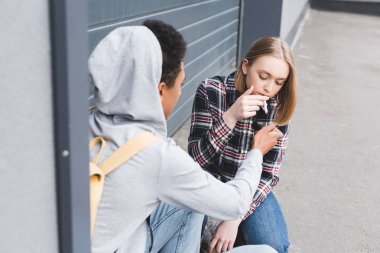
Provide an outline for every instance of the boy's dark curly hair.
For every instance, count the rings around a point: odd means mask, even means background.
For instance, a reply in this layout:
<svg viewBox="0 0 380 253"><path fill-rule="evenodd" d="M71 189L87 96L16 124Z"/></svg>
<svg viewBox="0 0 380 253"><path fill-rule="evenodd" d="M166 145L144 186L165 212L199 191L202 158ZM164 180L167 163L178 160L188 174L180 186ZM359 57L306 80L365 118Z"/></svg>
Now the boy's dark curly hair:
<svg viewBox="0 0 380 253"><path fill-rule="evenodd" d="M171 88L180 71L181 67L181 62L183 61L186 51L186 43L182 35L172 26L161 21L157 20L147 20L142 24L153 32L157 38L160 44L162 52L163 58L162 71L161 82L165 82L168 87Z"/></svg>

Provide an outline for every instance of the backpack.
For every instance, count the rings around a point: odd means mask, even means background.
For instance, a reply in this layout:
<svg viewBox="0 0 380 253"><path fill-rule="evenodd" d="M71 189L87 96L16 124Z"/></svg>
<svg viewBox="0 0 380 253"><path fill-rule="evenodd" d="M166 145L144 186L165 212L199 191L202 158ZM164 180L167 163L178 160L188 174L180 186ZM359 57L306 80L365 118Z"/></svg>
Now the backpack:
<svg viewBox="0 0 380 253"><path fill-rule="evenodd" d="M91 153L94 147L100 144L100 148L98 153L92 159L89 164L90 188L90 213L91 235L92 236L94 228L97 211L103 190L105 176L121 165L148 145L158 141L158 137L149 132L144 132L139 134L130 140L115 151L105 159L102 163L98 164L98 161L107 145L106 140L102 137L96 137L91 140L89 144L89 149Z"/></svg>

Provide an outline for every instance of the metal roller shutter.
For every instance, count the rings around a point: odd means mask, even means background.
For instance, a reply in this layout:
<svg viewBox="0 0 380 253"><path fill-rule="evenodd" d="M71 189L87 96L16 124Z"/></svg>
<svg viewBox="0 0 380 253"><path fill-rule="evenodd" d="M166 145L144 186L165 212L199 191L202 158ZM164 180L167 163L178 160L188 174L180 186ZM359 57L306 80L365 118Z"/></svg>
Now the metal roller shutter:
<svg viewBox="0 0 380 253"><path fill-rule="evenodd" d="M200 82L206 78L219 74L227 74L235 68L238 45L238 39L240 4L240 0L214 0L210 1L192 0L120 0L89 0L89 46L90 52L104 36L117 27L131 25L141 25L145 19L156 19L161 20L172 25L182 33L188 45L187 53L185 59L185 67L187 79L182 88L182 95L168 122L168 132L171 136L185 121L190 115L195 91Z"/></svg>

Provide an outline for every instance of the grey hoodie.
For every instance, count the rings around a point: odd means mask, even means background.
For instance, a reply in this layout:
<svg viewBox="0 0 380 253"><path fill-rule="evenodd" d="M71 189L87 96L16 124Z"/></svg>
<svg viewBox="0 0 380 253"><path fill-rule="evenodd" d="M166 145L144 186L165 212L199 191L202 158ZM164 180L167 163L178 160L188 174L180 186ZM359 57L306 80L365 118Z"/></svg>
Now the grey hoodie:
<svg viewBox="0 0 380 253"><path fill-rule="evenodd" d="M242 216L248 211L251 200L257 188L261 173L262 154L257 150L250 151L234 179L224 184L202 170L196 162L171 139L167 138L166 123L158 91L158 85L161 77L162 57L160 45L153 33L144 26L118 28L105 37L94 50L89 59L89 69L95 89L95 100L97 108L90 113L89 120L91 133L89 137L102 136L108 140L108 147L104 153L103 159L137 134L144 131L150 131L160 138L158 142L151 144L106 177L104 189L98 210L92 242L92 253L109 253L144 252L148 229L146 220L161 201L225 220L231 220Z"/></svg>

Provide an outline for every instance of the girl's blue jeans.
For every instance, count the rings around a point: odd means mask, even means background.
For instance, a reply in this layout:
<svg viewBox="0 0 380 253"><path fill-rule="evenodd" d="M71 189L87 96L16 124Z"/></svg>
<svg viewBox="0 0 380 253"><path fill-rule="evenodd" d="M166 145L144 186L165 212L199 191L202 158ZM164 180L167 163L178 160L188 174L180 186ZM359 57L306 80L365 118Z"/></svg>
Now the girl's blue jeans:
<svg viewBox="0 0 380 253"><path fill-rule="evenodd" d="M265 244L271 246L280 253L287 253L289 246L288 232L285 220L278 202L272 191L255 211L255 212L240 224L237 238L234 246L247 245L252 245Z"/></svg>

